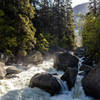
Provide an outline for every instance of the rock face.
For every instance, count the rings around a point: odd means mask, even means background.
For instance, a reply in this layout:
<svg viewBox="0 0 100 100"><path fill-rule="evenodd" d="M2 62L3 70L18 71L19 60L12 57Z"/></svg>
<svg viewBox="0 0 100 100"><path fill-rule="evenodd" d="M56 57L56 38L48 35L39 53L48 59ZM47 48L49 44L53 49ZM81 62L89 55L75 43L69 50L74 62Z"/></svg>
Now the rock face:
<svg viewBox="0 0 100 100"><path fill-rule="evenodd" d="M77 69L73 68L67 68L66 72L64 74L61 78L63 80L67 82L68 89L70 90L74 87L77 75L78 71Z"/></svg>
<svg viewBox="0 0 100 100"><path fill-rule="evenodd" d="M77 57L74 56L69 53L66 52L66 53L57 54L54 59L54 68L58 69L56 70L60 70L67 71L65 70L69 67L74 68L78 68L78 61L79 61Z"/></svg>
<svg viewBox="0 0 100 100"><path fill-rule="evenodd" d="M54 47L50 47L52 48L48 51L52 54L54 54L58 52L66 52L66 50L62 48L57 46L52 46Z"/></svg>
<svg viewBox="0 0 100 100"><path fill-rule="evenodd" d="M91 96L97 98L99 98L100 100L100 64L97 66L95 66L97 67L92 70L86 75L85 76L82 81L83 88L86 94L86 95Z"/></svg>
<svg viewBox="0 0 100 100"><path fill-rule="evenodd" d="M13 56L9 57L6 63L6 65L12 65L13 63L18 64L22 64L26 65L31 64L39 64L43 62L43 58L42 54L38 51L34 51L28 54L28 55L23 51L19 51L18 55L16 56L18 57Z"/></svg>
<svg viewBox="0 0 100 100"><path fill-rule="evenodd" d="M83 64L87 65L92 66L95 64L93 57L93 55L89 56L85 56L85 58L83 62Z"/></svg>
<svg viewBox="0 0 100 100"><path fill-rule="evenodd" d="M1 62L0 63L0 67L4 67L5 65L5 63Z"/></svg>
<svg viewBox="0 0 100 100"><path fill-rule="evenodd" d="M32 78L30 82L29 88L30 86L32 88L37 87L44 90L45 91L51 94L52 95L59 93L59 92L61 88L59 83L56 78L51 75L52 74L44 73L40 73L42 74L37 74L34 76Z"/></svg>
<svg viewBox="0 0 100 100"><path fill-rule="evenodd" d="M7 65L11 65L15 63L16 63L16 58L13 54L12 56L8 56L6 61L5 64Z"/></svg>
<svg viewBox="0 0 100 100"><path fill-rule="evenodd" d="M74 54L79 57L83 57L84 54L86 49L84 48L86 47L78 47L75 51L74 49Z"/></svg>
<svg viewBox="0 0 100 100"><path fill-rule="evenodd" d="M2 79L6 76L6 72L4 68L4 63L0 62L0 79Z"/></svg>
<svg viewBox="0 0 100 100"><path fill-rule="evenodd" d="M31 53L25 57L23 62L26 64L41 64L43 62L43 58L42 54L38 51L35 51Z"/></svg>
<svg viewBox="0 0 100 100"><path fill-rule="evenodd" d="M88 65L83 64L80 68L80 71L85 71L83 72L87 73L93 69L93 67Z"/></svg>
<svg viewBox="0 0 100 100"><path fill-rule="evenodd" d="M10 66L6 69L7 75L12 74L17 74L21 72L22 71L14 66Z"/></svg>

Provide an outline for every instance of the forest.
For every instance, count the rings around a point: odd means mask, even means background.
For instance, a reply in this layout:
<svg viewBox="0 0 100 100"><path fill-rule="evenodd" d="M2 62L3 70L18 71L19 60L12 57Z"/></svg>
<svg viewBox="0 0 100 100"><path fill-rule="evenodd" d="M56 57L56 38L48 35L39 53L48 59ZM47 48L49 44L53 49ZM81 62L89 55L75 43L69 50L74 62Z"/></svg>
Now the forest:
<svg viewBox="0 0 100 100"><path fill-rule="evenodd" d="M1 32L0 39L0 52L10 55L9 54L17 55L18 52L21 51L25 54L26 54L33 50L33 49L37 49L41 51L41 52L49 50L50 48L54 46L58 46L71 50L74 48L74 29L73 12L70 0L68 1L63 2L59 0L54 0L54 2L53 2L50 0L41 0L43 1L37 0L23 0L19 1L13 0L14 1L6 0L1 0L0 3L0 34Z"/></svg>
<svg viewBox="0 0 100 100"><path fill-rule="evenodd" d="M78 4L79 0L76 0L76 4L74 7L73 5L75 2L74 0L0 0L0 100L100 100L100 0L88 0Z"/></svg>
<svg viewBox="0 0 100 100"><path fill-rule="evenodd" d="M98 0L90 0L89 9L90 10L88 14L86 16L84 22L82 35L83 37L83 47L84 45L87 49L87 51L86 55L93 59L97 62L99 61L100 57L100 50L99 52L100 48L99 44L100 42L100 30L99 32L100 28L100 1Z"/></svg>

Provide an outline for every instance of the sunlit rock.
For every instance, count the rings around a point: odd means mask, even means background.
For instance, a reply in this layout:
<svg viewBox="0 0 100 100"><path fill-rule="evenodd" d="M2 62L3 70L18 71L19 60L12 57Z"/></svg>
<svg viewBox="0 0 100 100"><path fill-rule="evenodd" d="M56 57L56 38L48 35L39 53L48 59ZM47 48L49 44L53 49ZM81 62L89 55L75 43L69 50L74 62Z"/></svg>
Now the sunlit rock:
<svg viewBox="0 0 100 100"><path fill-rule="evenodd" d="M1 62L0 63L0 79L1 79L5 78L6 74L6 69L5 71L4 66L5 64Z"/></svg>

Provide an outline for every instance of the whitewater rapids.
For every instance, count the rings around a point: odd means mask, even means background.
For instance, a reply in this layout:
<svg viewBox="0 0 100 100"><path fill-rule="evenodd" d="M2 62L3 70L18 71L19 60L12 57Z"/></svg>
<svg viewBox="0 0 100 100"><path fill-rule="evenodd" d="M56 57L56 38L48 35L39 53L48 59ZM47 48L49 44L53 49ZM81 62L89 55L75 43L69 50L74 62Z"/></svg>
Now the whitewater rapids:
<svg viewBox="0 0 100 100"><path fill-rule="evenodd" d="M60 94L54 96L50 96L50 94L38 88L30 88L28 87L29 85L30 80L35 74L43 72L55 73L59 74L60 77L64 72L58 71L57 71L53 68L54 60L52 59L50 59L45 61L44 60L43 64L40 64L36 66L32 65L27 66L30 68L28 70L24 70L24 71L18 74L17 73L17 77L9 79L6 79L0 80L0 100L93 100L90 98L85 96L81 85L81 79L78 75L77 80L75 86L72 91L68 91L67 86L66 87L65 82L62 82L62 90ZM25 68L23 67L25 66L20 66L21 69Z"/></svg>

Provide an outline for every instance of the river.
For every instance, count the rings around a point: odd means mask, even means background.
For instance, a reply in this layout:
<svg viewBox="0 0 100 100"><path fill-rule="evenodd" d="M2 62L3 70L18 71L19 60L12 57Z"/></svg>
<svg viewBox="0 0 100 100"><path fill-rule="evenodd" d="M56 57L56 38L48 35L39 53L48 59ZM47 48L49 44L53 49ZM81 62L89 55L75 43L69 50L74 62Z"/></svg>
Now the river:
<svg viewBox="0 0 100 100"><path fill-rule="evenodd" d="M31 65L27 66L30 68L28 70L24 70L24 71L18 74L16 78L8 79L6 79L0 80L0 100L93 100L92 98L85 96L83 89L81 85L81 82L82 76L77 75L77 78L75 86L72 90L73 91L68 91L66 84L66 83L59 79L60 81L61 86L62 88L60 94L52 96L44 91L39 89L40 88L33 88L33 89L28 87L31 77L37 73L46 72L48 72L52 74L52 73L56 73L60 76L65 72L60 71L56 71L53 67L54 61L51 57L51 59L43 61L43 63L36 66ZM79 64L78 64L80 68L81 62L82 64L82 59L80 59ZM23 68L25 67L20 65L20 66L17 67L24 69Z"/></svg>

